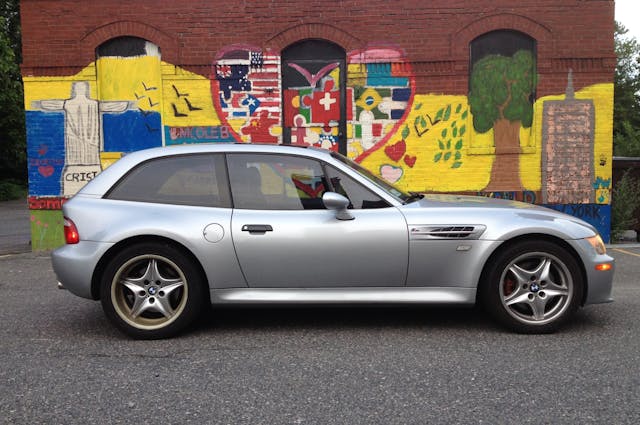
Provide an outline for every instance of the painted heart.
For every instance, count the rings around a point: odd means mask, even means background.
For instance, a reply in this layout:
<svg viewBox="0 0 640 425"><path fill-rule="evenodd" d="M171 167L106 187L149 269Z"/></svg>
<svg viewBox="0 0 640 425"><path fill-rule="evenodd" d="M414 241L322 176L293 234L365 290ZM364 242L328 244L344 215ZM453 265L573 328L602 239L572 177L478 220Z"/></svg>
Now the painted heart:
<svg viewBox="0 0 640 425"><path fill-rule="evenodd" d="M406 151L406 143L404 140L400 140L400 141L392 145L386 146L384 150L385 154L391 159L396 162L397 162L405 155Z"/></svg>
<svg viewBox="0 0 640 425"><path fill-rule="evenodd" d="M306 127L320 135L327 134L334 135L336 121L339 117L337 80L345 69L330 64L320 72L315 73L305 67L303 62L288 61L285 69L292 70L307 78L308 86L284 89L281 94L278 88L289 86L283 75L280 52L262 49L258 46L235 48L231 47L222 49L214 61L210 79L212 100L222 126L226 127L235 139L246 142L282 142L283 123L294 133L293 116L302 115L307 119ZM351 83L346 89L347 127L357 128L358 135L352 139L360 156L355 160L360 161L373 152L387 145L390 138L396 134L411 110L414 96L415 78L405 54L398 49L383 47L347 52L347 68L357 66L360 71L346 79ZM392 152L394 162L400 161L405 152ZM250 130L258 125L267 130L256 135ZM251 98L251 104L244 100Z"/></svg>
<svg viewBox="0 0 640 425"><path fill-rule="evenodd" d="M405 155L403 161L404 159L405 164L411 168L415 165L417 158L416 156Z"/></svg>
<svg viewBox="0 0 640 425"><path fill-rule="evenodd" d="M403 175L403 170L401 167L397 167L392 165L387 164L380 167L380 173L381 177L390 183L395 183L400 180Z"/></svg>
<svg viewBox="0 0 640 425"><path fill-rule="evenodd" d="M50 165L46 166L40 166L38 167L38 171L42 176L46 177L50 177L54 172L54 167Z"/></svg>

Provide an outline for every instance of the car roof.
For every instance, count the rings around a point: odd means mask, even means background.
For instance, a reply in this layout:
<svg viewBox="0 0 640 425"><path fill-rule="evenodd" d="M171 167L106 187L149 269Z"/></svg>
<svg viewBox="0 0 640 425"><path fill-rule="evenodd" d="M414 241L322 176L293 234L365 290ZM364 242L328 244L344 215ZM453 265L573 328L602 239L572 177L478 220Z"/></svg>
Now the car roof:
<svg viewBox="0 0 640 425"><path fill-rule="evenodd" d="M328 150L319 148L299 145L266 144L254 143L233 143L219 142L217 143L206 143L173 145L153 148L137 151L124 155L123 158L133 156L136 160L139 157L151 158L165 156L196 153L219 152L227 152L231 153L238 152L267 153L277 153L302 154L314 157L323 157L330 154Z"/></svg>

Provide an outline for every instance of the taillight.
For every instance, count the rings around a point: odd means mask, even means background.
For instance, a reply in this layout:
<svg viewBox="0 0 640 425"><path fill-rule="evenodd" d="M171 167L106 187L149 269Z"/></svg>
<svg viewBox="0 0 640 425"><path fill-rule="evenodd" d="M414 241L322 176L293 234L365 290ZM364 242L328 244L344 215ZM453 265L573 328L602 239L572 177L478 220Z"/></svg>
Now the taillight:
<svg viewBox="0 0 640 425"><path fill-rule="evenodd" d="M65 217L64 220L64 232L65 240L67 244L75 244L79 243L80 239L76 226L73 221Z"/></svg>

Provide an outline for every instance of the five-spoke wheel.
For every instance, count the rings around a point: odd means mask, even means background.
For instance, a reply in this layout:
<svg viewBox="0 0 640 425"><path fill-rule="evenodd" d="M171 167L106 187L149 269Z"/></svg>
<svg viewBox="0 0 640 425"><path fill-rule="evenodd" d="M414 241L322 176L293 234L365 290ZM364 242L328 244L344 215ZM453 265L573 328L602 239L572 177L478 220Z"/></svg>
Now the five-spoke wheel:
<svg viewBox="0 0 640 425"><path fill-rule="evenodd" d="M202 286L199 273L192 263L177 249L169 245L147 244L140 244L127 247L110 261L105 271L101 289L101 298L103 307L107 315L117 326L128 334L138 338L159 338L173 335L191 322L199 312L202 301Z"/></svg>
<svg viewBox="0 0 640 425"><path fill-rule="evenodd" d="M583 287L581 274L576 261L567 251L555 244L545 241L529 241L518 243L500 251L484 275L479 289L485 305L494 316L509 327L521 332L550 332L556 330L577 308L581 300Z"/></svg>

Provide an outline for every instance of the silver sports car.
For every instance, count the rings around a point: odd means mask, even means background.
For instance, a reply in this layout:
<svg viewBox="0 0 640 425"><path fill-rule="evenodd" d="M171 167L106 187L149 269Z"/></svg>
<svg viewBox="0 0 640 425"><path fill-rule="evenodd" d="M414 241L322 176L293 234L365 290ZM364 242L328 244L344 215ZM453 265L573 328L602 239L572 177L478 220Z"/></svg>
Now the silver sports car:
<svg viewBox="0 0 640 425"><path fill-rule="evenodd" d="M214 144L156 148L128 154L99 175L63 206L66 244L51 255L60 286L81 297L100 300L107 317L126 334L138 338L160 338L174 335L190 324L209 305L322 304L434 304L481 305L502 324L518 332L537 333L556 331L581 305L611 301L614 260L606 254L602 239L591 225L567 215L524 203L451 195L424 196L399 190L339 154L318 149L289 146L234 144Z"/></svg>

